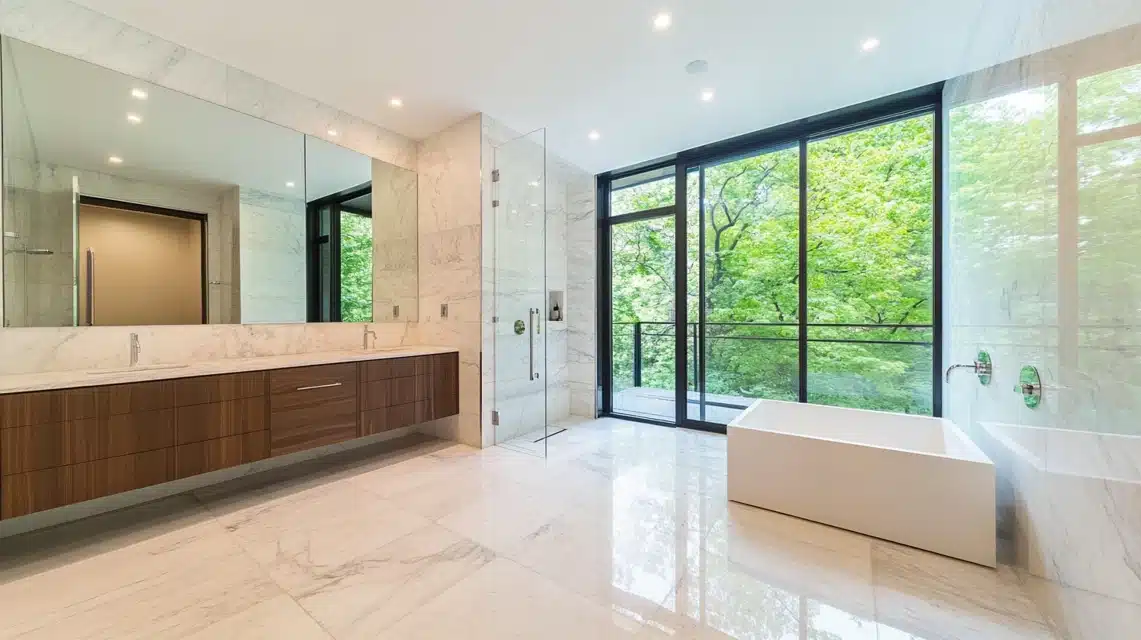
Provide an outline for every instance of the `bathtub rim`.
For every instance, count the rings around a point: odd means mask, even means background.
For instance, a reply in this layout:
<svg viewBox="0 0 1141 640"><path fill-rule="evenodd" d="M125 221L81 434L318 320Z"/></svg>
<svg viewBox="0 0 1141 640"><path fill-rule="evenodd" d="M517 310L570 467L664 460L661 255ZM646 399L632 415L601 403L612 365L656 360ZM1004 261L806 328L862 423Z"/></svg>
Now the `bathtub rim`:
<svg viewBox="0 0 1141 640"><path fill-rule="evenodd" d="M838 443L870 449L895 451L917 455L936 457L968 463L974 463L996 467L992 459L953 421L944 417L924 416L863 409L765 399L757 399L727 425L727 430L736 429L754 430L819 441ZM872 445L845 439L830 438L791 431L784 429L770 428L738 423L764 404L775 404L799 407L816 407L839 411L847 411L919 418L938 422L945 429L950 428L955 437L967 448L974 453L976 457L965 457L942 453L936 453L898 447Z"/></svg>

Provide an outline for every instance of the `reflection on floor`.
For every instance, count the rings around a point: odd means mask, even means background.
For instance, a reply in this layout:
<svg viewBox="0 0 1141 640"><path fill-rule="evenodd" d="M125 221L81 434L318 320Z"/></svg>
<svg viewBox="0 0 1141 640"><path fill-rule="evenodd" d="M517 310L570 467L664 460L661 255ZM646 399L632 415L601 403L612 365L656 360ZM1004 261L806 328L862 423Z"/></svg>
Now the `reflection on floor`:
<svg viewBox="0 0 1141 640"><path fill-rule="evenodd" d="M604 419L579 424L549 441L548 460L501 447L481 451L437 441L405 441L399 452L357 451L19 538L0 540L0 638L564 638L965 639L1018 638L1135 638L1141 619L1137 606L1036 580L1006 567L995 571L726 501L724 437Z"/></svg>
<svg viewBox="0 0 1141 640"><path fill-rule="evenodd" d="M675 399L673 390L660 389L648 387L632 387L618 391L614 395L613 406L614 412L628 415L675 421ZM756 400L752 398L714 394L704 394L704 401L701 393L690 391L688 395L687 414L690 419L726 425Z"/></svg>

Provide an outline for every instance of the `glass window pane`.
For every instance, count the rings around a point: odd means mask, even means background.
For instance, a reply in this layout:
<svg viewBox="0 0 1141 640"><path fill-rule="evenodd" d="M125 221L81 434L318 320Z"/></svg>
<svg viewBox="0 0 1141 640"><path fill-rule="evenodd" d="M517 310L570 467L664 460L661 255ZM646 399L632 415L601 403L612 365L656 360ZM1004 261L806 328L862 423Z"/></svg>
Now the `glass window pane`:
<svg viewBox="0 0 1141 640"><path fill-rule="evenodd" d="M1122 68L1078 80L1079 133L1090 133L1141 122L1141 64L1130 67Z"/></svg>
<svg viewBox="0 0 1141 640"><path fill-rule="evenodd" d="M799 147L795 147L705 167L703 174L704 206L689 212L703 230L705 331L701 351L704 361L704 381L687 407L690 419L726 424L758 398L796 401L799 396L798 300L799 210ZM690 228L690 246L701 242ZM690 298L695 301L700 292L691 284ZM694 308L690 321L698 319Z"/></svg>
<svg viewBox="0 0 1141 640"><path fill-rule="evenodd" d="M610 214L612 216L634 213L673 205L675 201L674 193L675 185L674 167L668 167L667 170L659 170L616 181L612 184Z"/></svg>
<svg viewBox="0 0 1141 640"><path fill-rule="evenodd" d="M340 242L341 318L343 322L371 322L373 311L372 295L373 291L373 241L372 218L343 211L340 215Z"/></svg>
<svg viewBox="0 0 1141 640"><path fill-rule="evenodd" d="M674 420L675 416L674 385L674 218L670 216L619 224L612 227L612 300L613 408L614 412Z"/></svg>
<svg viewBox="0 0 1141 640"><path fill-rule="evenodd" d="M932 412L932 352L931 341L933 286L933 115L924 115L812 142L809 146L808 171L808 233L807 248L809 347L808 368L808 400L815 403L927 415Z"/></svg>

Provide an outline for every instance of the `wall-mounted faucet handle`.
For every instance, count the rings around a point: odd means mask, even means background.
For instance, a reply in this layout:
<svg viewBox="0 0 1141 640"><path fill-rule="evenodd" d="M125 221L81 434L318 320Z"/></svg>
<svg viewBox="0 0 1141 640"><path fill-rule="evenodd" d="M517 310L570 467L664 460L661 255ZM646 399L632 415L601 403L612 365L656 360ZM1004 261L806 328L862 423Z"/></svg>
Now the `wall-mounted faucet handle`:
<svg viewBox="0 0 1141 640"><path fill-rule="evenodd" d="M989 384L993 371L993 367L991 359L988 352L980 350L973 364L958 364L952 365L946 370L945 377L945 382L949 382L951 372L957 369L964 368L971 369L978 377L981 384L985 386Z"/></svg>

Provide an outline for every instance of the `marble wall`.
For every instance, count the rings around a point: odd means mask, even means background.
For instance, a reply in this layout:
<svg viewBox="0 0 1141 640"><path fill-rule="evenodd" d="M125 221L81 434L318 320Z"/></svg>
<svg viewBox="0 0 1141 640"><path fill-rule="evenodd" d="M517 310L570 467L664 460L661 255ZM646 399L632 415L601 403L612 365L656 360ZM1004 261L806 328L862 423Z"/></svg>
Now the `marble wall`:
<svg viewBox="0 0 1141 640"><path fill-rule="evenodd" d="M242 187L239 196L239 231L241 319L243 323L266 323L305 322L307 318L306 257L306 206L303 200L289 198Z"/></svg>
<svg viewBox="0 0 1141 640"><path fill-rule="evenodd" d="M415 321L418 317L418 268L417 173L373 159L372 164L373 279L373 320L377 322L408 320Z"/></svg>
<svg viewBox="0 0 1141 640"><path fill-rule="evenodd" d="M482 220L480 175L481 169L481 116L477 114L421 142L418 149L419 239L419 321L414 331L420 343L455 347L460 350L460 414L431 423L428 428L435 436L479 447L483 442L480 419L481 305L481 281L480 277ZM442 305L447 305L447 315L442 314Z"/></svg>
<svg viewBox="0 0 1141 640"><path fill-rule="evenodd" d="M1136 419L1141 402L1141 234L1136 223L1141 193L1141 29L1140 25L951 80L945 89L948 112L948 194L946 224L946 364L971 362L980 348L991 352L995 379L986 387L967 372L956 372L944 391L946 415L964 427L995 462L999 475L999 533L1012 547L1010 558L1036 575L1101 594L1141 604L1141 428ZM1043 379L1042 405L1029 409L1015 389L1022 366L1036 366Z"/></svg>

